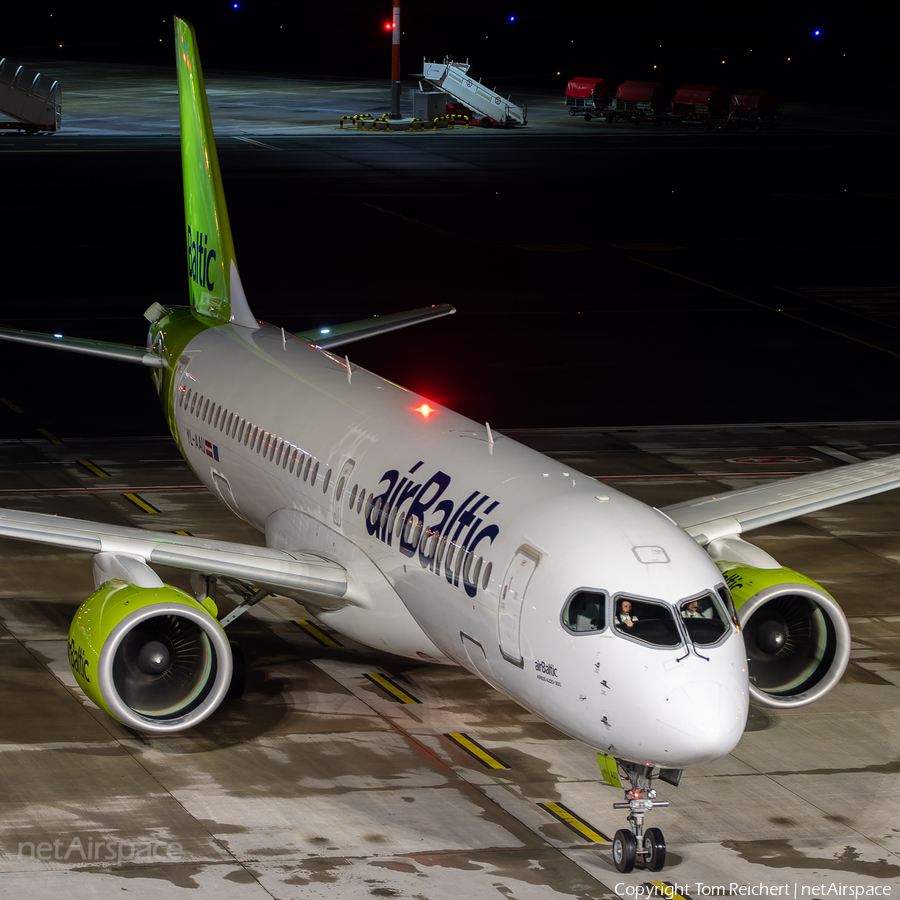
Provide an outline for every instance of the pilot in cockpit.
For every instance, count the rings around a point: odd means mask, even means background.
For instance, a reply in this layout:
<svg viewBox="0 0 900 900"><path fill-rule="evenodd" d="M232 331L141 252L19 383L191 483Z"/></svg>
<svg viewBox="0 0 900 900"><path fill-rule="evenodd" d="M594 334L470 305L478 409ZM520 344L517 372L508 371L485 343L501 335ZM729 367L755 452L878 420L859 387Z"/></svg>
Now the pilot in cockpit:
<svg viewBox="0 0 900 900"><path fill-rule="evenodd" d="M624 599L619 602L619 610L616 616L616 622L617 626L629 628L633 627L633 624L638 621L637 615L632 612L632 601Z"/></svg>
<svg viewBox="0 0 900 900"><path fill-rule="evenodd" d="M682 604L681 609L681 614L682 618L702 618L709 619L713 617L713 612L711 606L705 601L701 607L701 601L695 598Z"/></svg>

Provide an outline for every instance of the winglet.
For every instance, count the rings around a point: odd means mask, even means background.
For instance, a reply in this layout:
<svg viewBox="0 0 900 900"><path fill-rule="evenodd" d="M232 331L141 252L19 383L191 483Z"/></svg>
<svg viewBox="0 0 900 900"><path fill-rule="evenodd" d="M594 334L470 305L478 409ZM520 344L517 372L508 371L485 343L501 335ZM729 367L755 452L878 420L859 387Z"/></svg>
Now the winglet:
<svg viewBox="0 0 900 900"><path fill-rule="evenodd" d="M249 307L238 275L231 232L194 28L188 21L175 17L176 61L178 77L188 267L191 306L194 310L218 323L228 322L256 329L258 324Z"/></svg>

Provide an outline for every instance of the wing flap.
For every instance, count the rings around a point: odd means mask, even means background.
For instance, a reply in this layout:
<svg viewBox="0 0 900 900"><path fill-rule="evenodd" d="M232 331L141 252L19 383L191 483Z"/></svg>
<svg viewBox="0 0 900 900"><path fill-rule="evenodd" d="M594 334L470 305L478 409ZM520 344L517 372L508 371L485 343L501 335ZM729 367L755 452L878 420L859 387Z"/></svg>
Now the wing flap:
<svg viewBox="0 0 900 900"><path fill-rule="evenodd" d="M139 556L148 562L239 579L276 588L304 591L324 596L342 598L348 591L347 571L339 564L313 554L281 551L270 548L99 523L38 513L0 509L0 536L94 552L117 552Z"/></svg>
<svg viewBox="0 0 900 900"><path fill-rule="evenodd" d="M774 483L768 483L684 502L661 508L663 512L703 545L723 536L738 534L900 487L900 454L885 458L803 475Z"/></svg>

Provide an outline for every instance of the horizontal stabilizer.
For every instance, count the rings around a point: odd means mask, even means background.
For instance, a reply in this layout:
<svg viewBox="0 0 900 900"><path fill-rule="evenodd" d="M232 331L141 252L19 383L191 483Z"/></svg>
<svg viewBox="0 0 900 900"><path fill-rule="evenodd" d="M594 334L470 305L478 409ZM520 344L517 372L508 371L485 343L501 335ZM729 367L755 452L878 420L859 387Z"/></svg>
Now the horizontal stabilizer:
<svg viewBox="0 0 900 900"><path fill-rule="evenodd" d="M339 325L296 333L295 336L325 349L332 349L347 343L376 335L385 333L455 313L457 309L447 303L434 306L381 316L376 316Z"/></svg>
<svg viewBox="0 0 900 900"><path fill-rule="evenodd" d="M37 346L46 347L143 365L154 368L166 368L165 360L150 349L123 344L25 331L16 329L0 328L0 340L7 340Z"/></svg>
<svg viewBox="0 0 900 900"><path fill-rule="evenodd" d="M241 580L276 591L280 588L303 591L331 598L344 598L348 589L347 572L340 564L309 553L280 551L270 548L100 523L38 513L0 509L0 536L77 549L93 553L109 551L138 557L149 563L169 566ZM343 605L333 599L329 606Z"/></svg>

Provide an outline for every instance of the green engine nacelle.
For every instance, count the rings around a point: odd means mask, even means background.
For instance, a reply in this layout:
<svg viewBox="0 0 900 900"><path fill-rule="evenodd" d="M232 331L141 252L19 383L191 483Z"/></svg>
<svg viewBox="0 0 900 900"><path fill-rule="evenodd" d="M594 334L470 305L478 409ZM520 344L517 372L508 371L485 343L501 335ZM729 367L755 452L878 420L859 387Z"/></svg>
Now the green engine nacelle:
<svg viewBox="0 0 900 900"><path fill-rule="evenodd" d="M232 672L232 658L228 640L215 618L215 605L208 599L206 607L181 590L168 585L150 588L115 580L102 584L77 611L70 628L68 649L70 666L80 686L92 701L123 723L140 730L161 733L179 731L198 724L215 710L228 691Z"/></svg>
<svg viewBox="0 0 900 900"><path fill-rule="evenodd" d="M807 577L787 568L761 568L735 562L717 561L734 600L748 656L751 699L760 705L776 708L793 708L811 703L829 691L841 678L849 662L851 639L848 623L837 602L820 586Z"/></svg>

